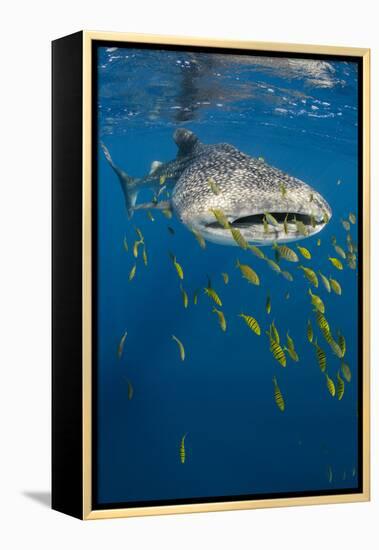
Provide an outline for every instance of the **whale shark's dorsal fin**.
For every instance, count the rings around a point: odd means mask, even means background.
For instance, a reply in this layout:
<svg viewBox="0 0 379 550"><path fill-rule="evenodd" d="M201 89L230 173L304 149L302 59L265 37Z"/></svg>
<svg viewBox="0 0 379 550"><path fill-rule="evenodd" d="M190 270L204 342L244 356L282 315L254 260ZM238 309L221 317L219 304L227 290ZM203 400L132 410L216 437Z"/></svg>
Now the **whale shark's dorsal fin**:
<svg viewBox="0 0 379 550"><path fill-rule="evenodd" d="M179 128L173 133L173 138L178 147L177 159L179 158L193 154L196 148L201 142L195 134L189 130L183 128Z"/></svg>
<svg viewBox="0 0 379 550"><path fill-rule="evenodd" d="M152 175L163 163L159 161L156 160L152 162L150 169L149 175Z"/></svg>

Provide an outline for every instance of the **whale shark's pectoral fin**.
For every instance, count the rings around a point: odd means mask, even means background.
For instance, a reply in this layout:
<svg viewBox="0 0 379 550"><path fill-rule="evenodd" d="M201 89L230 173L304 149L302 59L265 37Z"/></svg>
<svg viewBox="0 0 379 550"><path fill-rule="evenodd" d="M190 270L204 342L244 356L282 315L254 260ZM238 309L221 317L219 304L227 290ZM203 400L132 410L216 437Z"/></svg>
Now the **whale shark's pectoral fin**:
<svg viewBox="0 0 379 550"><path fill-rule="evenodd" d="M104 153L106 159L119 178L120 184L124 195L126 208L127 209L128 217L131 218L133 214L133 212L136 202L138 193L138 189L136 185L137 179L131 177L114 163L109 151L105 145L101 141L100 143L101 147Z"/></svg>
<svg viewBox="0 0 379 550"><path fill-rule="evenodd" d="M191 131L183 128L179 128L173 133L173 138L178 147L177 158L181 158L185 156L189 156L195 152L197 146L201 143L197 136Z"/></svg>
<svg viewBox="0 0 379 550"><path fill-rule="evenodd" d="M141 210L148 210L152 209L165 210L172 210L172 205L170 201L162 201L158 202L154 202L142 203L134 206L134 211Z"/></svg>

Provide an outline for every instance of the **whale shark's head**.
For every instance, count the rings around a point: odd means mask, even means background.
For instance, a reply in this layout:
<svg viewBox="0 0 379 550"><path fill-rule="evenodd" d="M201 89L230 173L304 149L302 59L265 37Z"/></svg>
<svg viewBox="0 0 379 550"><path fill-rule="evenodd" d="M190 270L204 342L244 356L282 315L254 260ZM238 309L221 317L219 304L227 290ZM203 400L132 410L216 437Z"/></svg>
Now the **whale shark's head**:
<svg viewBox="0 0 379 550"><path fill-rule="evenodd" d="M248 243L260 246L268 246L276 242L282 243L296 241L314 235L322 230L331 217L331 211L329 206L325 204L311 208L303 204L291 204L282 206L279 201L270 201L260 204L256 202L251 203L252 208L246 208L246 204L239 206L237 201L233 201L231 208L219 209L214 208L188 221L188 225L201 233L206 240L225 245L237 245L230 228L238 229ZM229 223L228 228L215 218L218 211L224 213ZM318 194L314 194L316 204L318 201Z"/></svg>
<svg viewBox="0 0 379 550"><path fill-rule="evenodd" d="M204 150L196 162L192 163L180 177L173 191L172 200L174 209L183 223L199 232L206 240L225 245L237 245L230 228L238 229L248 243L260 246L271 245L275 242L289 242L299 240L314 235L322 230L332 216L331 208L325 199L311 186L268 165L262 160L254 159L242 153L230 145L204 146ZM224 223L214 215L221 212L226 218L228 223Z"/></svg>

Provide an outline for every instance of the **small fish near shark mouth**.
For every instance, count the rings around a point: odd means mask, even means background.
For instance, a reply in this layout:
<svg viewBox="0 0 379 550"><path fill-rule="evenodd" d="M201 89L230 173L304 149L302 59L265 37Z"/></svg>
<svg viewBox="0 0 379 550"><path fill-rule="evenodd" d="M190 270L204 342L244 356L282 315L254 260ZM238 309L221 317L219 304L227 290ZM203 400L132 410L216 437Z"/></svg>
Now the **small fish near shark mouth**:
<svg viewBox="0 0 379 550"><path fill-rule="evenodd" d="M140 179L132 178L114 163L106 146L101 144L105 157L119 178L129 218L136 210L157 209L171 211L191 230L198 233L206 240L225 245L238 245L237 232L247 243L262 246L299 240L316 234L328 223L333 213L326 199L308 184L269 165L261 158L253 158L227 143L210 145L202 143L194 133L186 129L177 129L172 136L179 149L175 159L166 163L153 161L149 174ZM138 191L150 188L154 194L152 202L137 204Z"/></svg>

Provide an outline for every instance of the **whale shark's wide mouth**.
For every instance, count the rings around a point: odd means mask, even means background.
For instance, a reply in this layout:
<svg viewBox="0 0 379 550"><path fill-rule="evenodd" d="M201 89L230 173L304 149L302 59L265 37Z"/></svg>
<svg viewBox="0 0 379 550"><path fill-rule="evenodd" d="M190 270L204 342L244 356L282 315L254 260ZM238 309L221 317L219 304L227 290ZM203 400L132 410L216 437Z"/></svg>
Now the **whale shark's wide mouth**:
<svg viewBox="0 0 379 550"><path fill-rule="evenodd" d="M317 219L313 216L296 212L269 212L279 224L284 224L285 221L289 224L293 224L297 222L301 222L307 227L308 226L314 227L325 224L323 219ZM259 213L237 218L233 221L229 222L231 226L239 229L248 228L252 226L257 226L261 225L263 226L266 219L266 213ZM205 225L209 228L218 228L223 227L215 220Z"/></svg>
<svg viewBox="0 0 379 550"><path fill-rule="evenodd" d="M325 207L313 210L299 209L301 211L278 211L274 209L262 212L253 211L250 215L246 209L239 215L231 212L219 211L222 215L216 215L214 210L211 215L198 216L197 220L192 220L191 226L195 227L207 240L220 244L229 245L236 245L236 235L232 230L238 230L248 243L260 246L269 246L275 243L292 242L306 238L319 233L329 221L332 215L329 205L325 204Z"/></svg>

